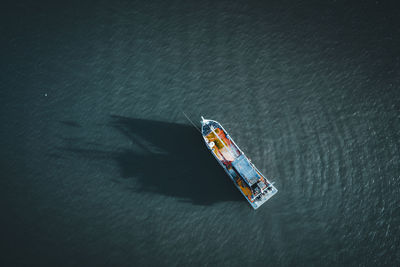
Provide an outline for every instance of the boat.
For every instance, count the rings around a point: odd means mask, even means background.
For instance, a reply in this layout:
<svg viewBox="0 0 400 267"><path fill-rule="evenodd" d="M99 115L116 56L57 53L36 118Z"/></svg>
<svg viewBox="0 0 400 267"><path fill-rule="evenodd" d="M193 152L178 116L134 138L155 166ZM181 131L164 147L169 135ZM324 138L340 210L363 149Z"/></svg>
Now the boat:
<svg viewBox="0 0 400 267"><path fill-rule="evenodd" d="M258 208L278 192L275 186L270 182L265 177L254 165L251 161L236 144L220 123L214 120L205 119L202 115L201 128L201 132L207 147L231 179L235 185L254 209Z"/></svg>

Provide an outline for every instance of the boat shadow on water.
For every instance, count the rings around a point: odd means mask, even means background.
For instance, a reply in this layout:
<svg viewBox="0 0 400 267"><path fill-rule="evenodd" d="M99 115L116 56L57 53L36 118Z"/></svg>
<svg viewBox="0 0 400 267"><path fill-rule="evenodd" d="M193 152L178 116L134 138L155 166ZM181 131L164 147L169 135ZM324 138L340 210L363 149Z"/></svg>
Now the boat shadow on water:
<svg viewBox="0 0 400 267"><path fill-rule="evenodd" d="M67 150L77 153L89 155L106 153L109 157L116 162L120 170L120 177L126 179L136 179L134 189L138 192L148 192L177 198L181 201L189 202L196 205L209 205L220 202L233 201L244 201L242 197L226 174L207 149L199 132L192 126L181 124L116 116L111 116L111 127L119 131L132 142L132 146L110 152L71 148Z"/></svg>

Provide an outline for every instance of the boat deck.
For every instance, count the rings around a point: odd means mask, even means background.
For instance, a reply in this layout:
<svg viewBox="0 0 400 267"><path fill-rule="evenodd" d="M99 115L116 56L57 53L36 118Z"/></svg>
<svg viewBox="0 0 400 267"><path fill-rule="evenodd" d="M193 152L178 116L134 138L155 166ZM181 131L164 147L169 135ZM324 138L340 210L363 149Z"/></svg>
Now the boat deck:
<svg viewBox="0 0 400 267"><path fill-rule="evenodd" d="M216 128L211 130L211 131L206 137L209 142L213 142L215 144L212 148L213 153L222 161L227 164L233 162L240 154L240 153L232 142L232 141L228 139L224 131L219 128Z"/></svg>
<svg viewBox="0 0 400 267"><path fill-rule="evenodd" d="M208 147L233 181L236 186L245 197L253 208L256 209L259 207L277 192L277 190L258 170L235 144L218 122L210 120L203 120L202 125L202 134Z"/></svg>

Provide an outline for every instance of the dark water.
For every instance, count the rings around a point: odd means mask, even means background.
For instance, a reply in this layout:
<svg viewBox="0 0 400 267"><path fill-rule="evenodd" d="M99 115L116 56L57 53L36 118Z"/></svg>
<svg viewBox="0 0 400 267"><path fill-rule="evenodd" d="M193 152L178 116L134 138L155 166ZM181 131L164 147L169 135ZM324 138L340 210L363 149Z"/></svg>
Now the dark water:
<svg viewBox="0 0 400 267"><path fill-rule="evenodd" d="M256 2L206 1L113 1L70 1L61 3L26 1L3 5L0 18L1 22L0 162L1 172L1 266L344 266L393 266L400 265L400 19L398 6L389 2L371 1L355 4L342 1L269 1L263 4ZM241 148L267 177L273 181L280 192L257 211L252 210L206 149L198 133L182 115L182 110L198 122L200 115L221 122Z"/></svg>

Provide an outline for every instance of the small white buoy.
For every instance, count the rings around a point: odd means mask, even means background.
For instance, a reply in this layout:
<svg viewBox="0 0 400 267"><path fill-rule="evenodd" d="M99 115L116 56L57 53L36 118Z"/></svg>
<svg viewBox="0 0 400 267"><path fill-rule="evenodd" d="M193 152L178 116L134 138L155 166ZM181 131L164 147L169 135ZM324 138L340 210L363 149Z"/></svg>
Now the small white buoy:
<svg viewBox="0 0 400 267"><path fill-rule="evenodd" d="M46 93L43 95L47 97L47 93Z"/></svg>

